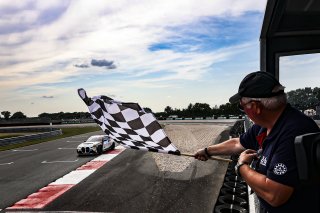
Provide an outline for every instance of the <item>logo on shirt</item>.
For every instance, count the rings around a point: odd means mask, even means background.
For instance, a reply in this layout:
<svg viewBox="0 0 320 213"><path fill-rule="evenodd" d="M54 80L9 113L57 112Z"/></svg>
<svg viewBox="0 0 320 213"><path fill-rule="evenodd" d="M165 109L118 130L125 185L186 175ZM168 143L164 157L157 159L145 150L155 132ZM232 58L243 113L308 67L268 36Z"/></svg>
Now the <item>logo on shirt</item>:
<svg viewBox="0 0 320 213"><path fill-rule="evenodd" d="M287 172L287 168L283 163L279 163L275 165L273 170L274 174L278 175L282 175L286 173Z"/></svg>
<svg viewBox="0 0 320 213"><path fill-rule="evenodd" d="M263 156L262 157L262 158L260 162L261 165L266 166L267 162L267 157Z"/></svg>

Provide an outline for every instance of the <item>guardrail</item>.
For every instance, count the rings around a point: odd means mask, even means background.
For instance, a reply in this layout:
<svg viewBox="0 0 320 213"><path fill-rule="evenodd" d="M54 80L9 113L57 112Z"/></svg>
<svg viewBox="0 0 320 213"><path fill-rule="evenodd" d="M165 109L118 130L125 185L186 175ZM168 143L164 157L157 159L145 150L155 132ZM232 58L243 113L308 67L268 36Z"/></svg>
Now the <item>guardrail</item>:
<svg viewBox="0 0 320 213"><path fill-rule="evenodd" d="M56 120L48 119L35 118L17 119L13 119L5 120L0 118L0 127L4 127L23 126L27 126L46 125L67 124L86 123L94 123L94 120L91 118L71 119L60 119Z"/></svg>
<svg viewBox="0 0 320 213"><path fill-rule="evenodd" d="M227 116L220 115L222 116L206 117L159 117L156 119L161 120L207 120L224 119L241 119L244 117L241 115L225 115Z"/></svg>
<svg viewBox="0 0 320 213"><path fill-rule="evenodd" d="M0 147L10 145L17 144L33 140L48 138L58 135L60 135L62 134L62 130L61 129L51 128L8 128L4 129L0 129L0 132L5 133L9 133L9 132L13 133L18 132L43 132L35 134L20 136L8 138L0 139Z"/></svg>
<svg viewBox="0 0 320 213"><path fill-rule="evenodd" d="M59 130L58 128L44 127L34 127L30 128L26 127L19 127L15 128L11 127L9 128L0 128L0 133L8 133L25 132L48 132L52 131Z"/></svg>

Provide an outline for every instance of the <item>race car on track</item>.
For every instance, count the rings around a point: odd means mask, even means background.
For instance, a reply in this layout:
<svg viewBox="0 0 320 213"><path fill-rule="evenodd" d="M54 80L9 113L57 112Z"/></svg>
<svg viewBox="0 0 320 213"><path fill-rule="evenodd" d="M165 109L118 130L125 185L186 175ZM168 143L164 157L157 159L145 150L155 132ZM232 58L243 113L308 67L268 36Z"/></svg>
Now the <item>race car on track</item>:
<svg viewBox="0 0 320 213"><path fill-rule="evenodd" d="M99 155L103 153L104 151L108 150L112 150L115 148L116 144L116 142L112 139L105 135L96 135L89 137L87 140L79 145L78 144L77 151L78 155L93 155L97 154Z"/></svg>

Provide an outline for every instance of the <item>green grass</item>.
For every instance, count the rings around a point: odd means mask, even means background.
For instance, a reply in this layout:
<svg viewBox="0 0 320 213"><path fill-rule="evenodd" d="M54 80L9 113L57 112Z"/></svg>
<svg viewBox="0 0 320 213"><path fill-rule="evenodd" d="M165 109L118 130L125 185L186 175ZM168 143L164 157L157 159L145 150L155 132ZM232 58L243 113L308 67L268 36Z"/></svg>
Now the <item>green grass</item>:
<svg viewBox="0 0 320 213"><path fill-rule="evenodd" d="M98 131L102 129L99 127L72 127L70 128L61 128L63 134L61 135L56 136L44 139L32 140L33 141L24 142L19 144L15 144L6 146L0 147L0 151L8 150L31 145L45 142L72 136L76 135L83 134L90 132Z"/></svg>

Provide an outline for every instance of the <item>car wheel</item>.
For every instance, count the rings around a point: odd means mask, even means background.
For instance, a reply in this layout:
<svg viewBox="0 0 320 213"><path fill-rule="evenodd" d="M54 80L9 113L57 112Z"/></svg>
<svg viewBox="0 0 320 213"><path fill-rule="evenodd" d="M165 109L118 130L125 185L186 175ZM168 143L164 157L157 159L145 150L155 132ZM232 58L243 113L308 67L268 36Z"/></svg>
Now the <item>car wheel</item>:
<svg viewBox="0 0 320 213"><path fill-rule="evenodd" d="M101 144L99 147L98 145L97 152L100 156L101 155L103 151L102 148Z"/></svg>
<svg viewBox="0 0 320 213"><path fill-rule="evenodd" d="M113 142L111 146L110 145L109 150L114 150L115 148L115 143Z"/></svg>

